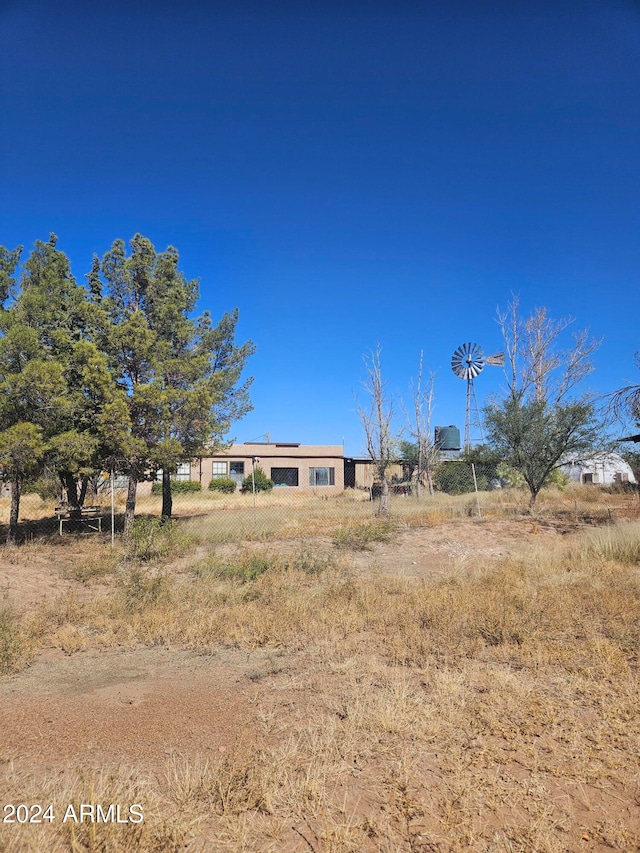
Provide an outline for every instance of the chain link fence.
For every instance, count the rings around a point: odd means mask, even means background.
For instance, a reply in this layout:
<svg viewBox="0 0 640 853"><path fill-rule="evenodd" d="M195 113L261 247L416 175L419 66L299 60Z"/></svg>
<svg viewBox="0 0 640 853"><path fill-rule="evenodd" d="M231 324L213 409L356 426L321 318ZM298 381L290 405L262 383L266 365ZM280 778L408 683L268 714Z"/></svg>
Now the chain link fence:
<svg viewBox="0 0 640 853"><path fill-rule="evenodd" d="M173 483L173 518L182 529L203 543L241 542L259 539L333 537L345 527L367 524L380 515L381 484L373 480L369 486L354 487L328 493L327 489L281 485L268 488L260 480L254 488L233 484L227 490L204 488L197 481L175 479ZM501 464L474 464L464 459L439 463L421 485L403 478L401 469L389 478L388 513L392 523L409 525L460 517L481 517L487 512L510 514L527 510L529 495L521 475ZM117 475L113 479L105 475L89 483L81 511L65 505L56 480L46 479L27 486L20 503L19 537L23 542L49 536L98 536L106 540L118 538L123 529L127 479ZM162 500L160 483L139 483L135 517L142 523L160 519ZM573 485L573 502L576 509L578 500L592 504L603 492L602 488ZM6 488L0 503L2 511L2 539L7 533L10 499ZM568 478L557 472L551 480L557 494L568 487Z"/></svg>

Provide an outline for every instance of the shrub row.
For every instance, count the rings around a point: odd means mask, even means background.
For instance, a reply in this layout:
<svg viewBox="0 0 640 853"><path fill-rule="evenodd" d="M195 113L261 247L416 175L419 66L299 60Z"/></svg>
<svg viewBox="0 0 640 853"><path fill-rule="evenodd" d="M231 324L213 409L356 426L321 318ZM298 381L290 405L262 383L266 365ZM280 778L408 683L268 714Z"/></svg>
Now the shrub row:
<svg viewBox="0 0 640 853"><path fill-rule="evenodd" d="M189 493L201 491L201 485L198 481L188 480L171 480L171 490L172 494ZM152 485L152 494L162 494L162 482L154 482Z"/></svg>
<svg viewBox="0 0 640 853"><path fill-rule="evenodd" d="M209 486L209 490L221 492L227 494L235 493L236 487L236 482L228 478L215 478L210 481Z"/></svg>
<svg viewBox="0 0 640 853"><path fill-rule="evenodd" d="M244 479L240 490L244 493L252 493L254 488L256 492L270 491L274 485L261 468L256 467L252 477L251 473ZM236 492L236 482L228 478L215 478L209 482L208 490L229 494ZM173 494L197 492L201 491L201 484L197 481L190 480L186 481L171 480L171 490ZM162 482L153 482L151 490L153 494L162 494Z"/></svg>

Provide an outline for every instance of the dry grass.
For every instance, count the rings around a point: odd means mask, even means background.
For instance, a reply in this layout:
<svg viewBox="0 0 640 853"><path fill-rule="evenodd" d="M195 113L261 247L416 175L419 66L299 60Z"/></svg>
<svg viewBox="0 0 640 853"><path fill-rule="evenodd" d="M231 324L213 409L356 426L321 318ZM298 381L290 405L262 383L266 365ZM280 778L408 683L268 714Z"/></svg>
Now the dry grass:
<svg viewBox="0 0 640 853"><path fill-rule="evenodd" d="M176 804L163 797L155 780L130 768L115 767L108 770L74 771L49 776L41 780L16 772L11 765L4 773L3 786L11 796L4 801L51 804L54 820L30 825L21 824L4 825L0 837L0 849L18 853L176 853L183 849L196 823L183 815L176 813ZM106 811L111 803L121 805L121 820L130 818L129 805L142 804L144 820L138 823L122 823L85 820L81 823L70 819L62 822L69 805L78 816L81 804L102 805Z"/></svg>
<svg viewBox="0 0 640 853"><path fill-rule="evenodd" d="M397 531L397 525L393 520L379 518L374 520L341 525L334 538L334 544L339 548L355 550L370 550L373 543L389 541Z"/></svg>
<svg viewBox="0 0 640 853"><path fill-rule="evenodd" d="M20 778L8 769L0 782L2 796L37 802L144 802L145 824L132 826L17 828L7 850L132 851L216 850L336 853L458 851L563 853L568 850L640 850L640 772L637 758L640 735L640 523L632 522L590 530L517 560L489 563L436 582L380 576L352 577L341 549L324 559L311 547L281 553L265 545L217 551L177 567L124 560L102 575L91 600L68 595L20 622L10 621L7 636L19 629L27 646L52 643L70 652L91 646L163 644L209 653L227 645L243 649L270 648L295 657L296 667L273 673L256 703L254 723L228 752L206 759L200 754L175 754L154 774L123 768L76 777ZM344 499L342 527L334 525L335 511L310 501L304 528L322 534L373 529L372 506ZM418 507L406 498L393 507L396 523L433 525L469 513L469 496ZM550 495L541 504L538 518L577 515L577 497ZM510 494L488 495L482 510L489 515L520 510ZM609 519L605 500L591 505L591 518ZM295 532L294 521L282 517L272 533ZM184 525L194 535L194 518Z"/></svg>
<svg viewBox="0 0 640 853"><path fill-rule="evenodd" d="M255 497L238 493L227 495L208 491L174 495L174 514L180 521L184 535L200 542L214 544L235 542L336 535L340 528L367 522L376 517L378 502L368 500L368 491L346 490L342 495L328 496L306 493L295 494L285 489L277 489L269 493L259 493ZM488 518L520 517L528 513L528 494L518 489L505 489L489 492L453 496L438 492L433 496L424 495L420 501L413 497L390 496L391 514L396 524L411 526L431 525L478 515L478 505L482 516ZM614 493L609 490L582 486L570 486L564 492L554 488L543 490L539 495L535 510L535 518L565 519L574 523L601 523L625 517L637 518L640 514L640 502L635 495ZM29 530L39 522L50 521L50 534L58 533L53 501L43 501L34 493L22 497L20 518L25 522L27 541L42 535L42 530ZM137 512L140 517L160 517L161 495L143 495L138 496ZM0 498L0 523L8 523L9 498ZM118 492L115 506L119 524L124 510L125 494ZM107 495L102 501L106 528L109 523L110 508Z"/></svg>
<svg viewBox="0 0 640 853"><path fill-rule="evenodd" d="M4 675L18 671L28 663L32 658L36 648L36 639L33 631L26 627L23 621L19 620L12 608L5 606L0 609L0 675Z"/></svg>

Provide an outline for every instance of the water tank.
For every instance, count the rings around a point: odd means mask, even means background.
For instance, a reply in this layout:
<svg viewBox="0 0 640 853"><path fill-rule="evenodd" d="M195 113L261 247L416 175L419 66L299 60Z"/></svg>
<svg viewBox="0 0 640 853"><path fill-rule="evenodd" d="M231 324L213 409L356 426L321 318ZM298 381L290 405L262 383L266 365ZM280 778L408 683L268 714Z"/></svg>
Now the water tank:
<svg viewBox="0 0 640 853"><path fill-rule="evenodd" d="M448 426L436 426L434 430L434 442L436 447L443 451L456 450L460 450L461 446L459 429L453 425Z"/></svg>

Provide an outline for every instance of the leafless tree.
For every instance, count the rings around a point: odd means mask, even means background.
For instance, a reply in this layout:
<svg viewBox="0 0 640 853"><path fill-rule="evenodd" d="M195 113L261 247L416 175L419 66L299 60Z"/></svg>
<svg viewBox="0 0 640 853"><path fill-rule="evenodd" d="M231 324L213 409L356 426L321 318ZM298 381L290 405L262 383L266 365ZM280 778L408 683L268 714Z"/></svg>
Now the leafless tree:
<svg viewBox="0 0 640 853"><path fill-rule="evenodd" d="M601 339L591 338L587 329L574 332L572 345L567 348L559 347L559 340L563 332L576 321L570 316L556 320L548 316L546 307L537 308L529 318L522 319L518 297L513 297L505 312L497 311L497 320L503 336L505 348L505 372L508 390L511 395L533 396L539 402L545 402L552 408L562 403L579 383L589 375L594 368L591 357L601 344Z"/></svg>
<svg viewBox="0 0 640 853"><path fill-rule="evenodd" d="M377 344L376 349L363 358L365 366L366 377L362 384L370 403L366 409L358 404L358 414L365 433L368 454L373 464L376 480L380 483L381 493L378 513L383 516L389 515L388 501L389 491L388 469L395 460L394 443L391 432L391 424L393 412L393 402L387 391L382 377L381 360L381 345Z"/></svg>
<svg viewBox="0 0 640 853"><path fill-rule="evenodd" d="M433 472L439 457L439 452L433 441L432 428L432 415L434 400L434 388L435 374L431 371L425 381L423 369L423 351L420 352L418 375L416 381L411 381L411 397L412 409L411 413L405 411L405 415L409 425L410 434L415 441L417 448L417 463L414 473L414 479L417 497L420 498L422 488L426 485L430 496L434 493L433 478Z"/></svg>

